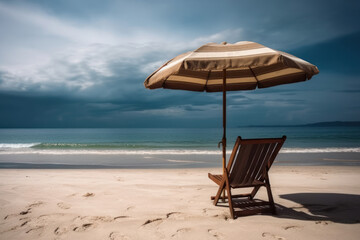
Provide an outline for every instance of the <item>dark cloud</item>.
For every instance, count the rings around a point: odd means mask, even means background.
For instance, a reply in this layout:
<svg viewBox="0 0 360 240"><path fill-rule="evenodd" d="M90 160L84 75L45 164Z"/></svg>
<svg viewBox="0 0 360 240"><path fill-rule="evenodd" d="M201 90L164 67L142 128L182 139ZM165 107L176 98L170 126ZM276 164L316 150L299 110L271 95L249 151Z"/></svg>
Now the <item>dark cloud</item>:
<svg viewBox="0 0 360 240"><path fill-rule="evenodd" d="M350 90L344 90L338 91L336 92L347 93L360 93L360 89L348 89Z"/></svg>
<svg viewBox="0 0 360 240"><path fill-rule="evenodd" d="M293 54L317 65L320 70L325 72L350 75L360 75L360 68L355 66L360 66L360 62L358 54L360 51L360 45L358 44L360 41L360 31L347 35L335 38L328 41L309 46L296 49L291 51Z"/></svg>
<svg viewBox="0 0 360 240"><path fill-rule="evenodd" d="M0 39L0 49L3 54L0 58L0 127L221 127L222 93L203 93L160 89L151 91L144 88L143 82L150 73L169 59L184 51L191 50L208 41L223 41L234 42L242 40L256 41L280 50L285 50L318 66L321 72L309 81L265 89L228 93L228 126L275 124L291 124L338 120L359 120L359 62L358 58L360 34L359 1L340 2L336 1L225 1L220 4L215 1L191 1L192 9L184 1L118 2L106 1L100 4L96 1L90 1L85 9L82 4L71 1L34 1L32 5L24 1L6 2L0 5L0 11L9 10L9 15L0 15L0 28L6 37ZM43 21L36 22L37 17ZM52 24L47 25L46 20Z"/></svg>
<svg viewBox="0 0 360 240"><path fill-rule="evenodd" d="M57 95L52 92L38 92L34 90L23 92L3 92L0 97L0 115L4 117L0 119L0 127L149 127L216 127L221 126L221 116L222 97L221 93L204 93L161 89L153 90L147 90L142 86L147 73L141 72L141 66L134 59L125 59L108 62L109 69L114 75L107 77L101 76L95 71L85 71L96 84L82 93L76 95L73 88L68 93L62 88ZM230 127L257 124L290 124L336 120L349 120L360 119L359 103L359 84L357 78L353 78L354 72L349 75L343 75L347 72L332 74L332 69L324 68L320 74L310 81L299 83L252 91L228 92L228 122ZM344 53L341 48L332 47L333 55L343 55L344 59L348 59L348 65L358 66L355 61L350 61L353 52ZM298 55L312 57L310 50L316 47L311 47L303 49L295 49ZM325 66L328 57L325 53L323 58L317 57L318 64ZM158 60L150 54L139 63ZM69 68L76 72L77 67L64 61L63 65L69 64ZM345 36L346 42L350 48L356 41L346 41L350 36ZM85 61L77 63L84 68L88 68ZM342 46L342 38L333 40ZM331 41L319 45L324 46L333 45ZM80 75L75 75L73 82L79 81ZM338 76L342 76L340 86ZM353 85L358 87L353 89L348 89Z"/></svg>

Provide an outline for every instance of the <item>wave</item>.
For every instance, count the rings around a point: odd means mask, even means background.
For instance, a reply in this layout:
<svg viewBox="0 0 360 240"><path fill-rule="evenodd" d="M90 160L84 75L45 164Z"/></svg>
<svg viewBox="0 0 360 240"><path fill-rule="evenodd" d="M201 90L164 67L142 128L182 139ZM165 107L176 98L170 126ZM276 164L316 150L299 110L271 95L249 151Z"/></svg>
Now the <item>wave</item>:
<svg viewBox="0 0 360 240"><path fill-rule="evenodd" d="M162 142L158 143L150 142L148 143L44 143L38 144L31 146L31 148L38 149L79 149L102 150L143 150L164 149L202 149L210 147L214 145L197 144L186 142L176 142L164 143Z"/></svg>
<svg viewBox="0 0 360 240"><path fill-rule="evenodd" d="M285 148L280 151L280 153L360 153L360 148L356 147L354 148Z"/></svg>
<svg viewBox="0 0 360 240"><path fill-rule="evenodd" d="M26 148L30 148L40 144L41 143L0 143L0 149L13 149Z"/></svg>
<svg viewBox="0 0 360 240"><path fill-rule="evenodd" d="M86 154L93 155L214 155L221 154L221 150L180 150L176 149L162 150L95 150L97 149L92 150L86 149L70 150L62 149L64 150L57 149L53 150L45 149L34 149L28 148L30 149L23 149L19 150L15 149L10 151L0 151L0 155L13 154L33 154L66 155L88 155Z"/></svg>
<svg viewBox="0 0 360 240"><path fill-rule="evenodd" d="M4 144L0 144L0 154L32 154L65 155L84 155L88 154L91 155L220 155L222 150L196 149L95 149L91 148L68 149L64 148L60 149L43 149L34 148L35 144L12 144L8 145ZM360 147L358 148L285 148L280 151L280 153L360 153ZM231 154L231 150L227 150L227 154Z"/></svg>
<svg viewBox="0 0 360 240"><path fill-rule="evenodd" d="M151 142L147 143L0 143L0 154L25 154L29 153L46 154L97 154L114 155L118 154L133 155L203 155L215 155L221 153L221 150L212 148L205 144L183 143L156 143ZM360 153L360 147L330 147L308 148L291 147L281 149L280 153L356 153ZM227 154L231 154L231 149L228 149Z"/></svg>

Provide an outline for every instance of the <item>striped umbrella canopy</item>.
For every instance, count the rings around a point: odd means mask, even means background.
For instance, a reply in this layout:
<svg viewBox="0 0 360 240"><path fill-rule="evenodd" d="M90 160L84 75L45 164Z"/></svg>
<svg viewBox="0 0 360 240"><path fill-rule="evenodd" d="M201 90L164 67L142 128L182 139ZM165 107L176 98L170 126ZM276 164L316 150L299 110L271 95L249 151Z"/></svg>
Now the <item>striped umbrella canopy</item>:
<svg viewBox="0 0 360 240"><path fill-rule="evenodd" d="M247 90L252 90L258 88L263 88L309 80L314 75L320 72L317 67L301 59L287 53L275 50L254 42L244 41L233 44L229 44L225 42L220 44L210 43L202 46L194 51L184 53L170 60L150 75L144 82L145 87L150 89L163 88L196 91L219 92L223 92L223 127L224 129L222 141L223 157L223 168L226 164L226 91Z"/></svg>

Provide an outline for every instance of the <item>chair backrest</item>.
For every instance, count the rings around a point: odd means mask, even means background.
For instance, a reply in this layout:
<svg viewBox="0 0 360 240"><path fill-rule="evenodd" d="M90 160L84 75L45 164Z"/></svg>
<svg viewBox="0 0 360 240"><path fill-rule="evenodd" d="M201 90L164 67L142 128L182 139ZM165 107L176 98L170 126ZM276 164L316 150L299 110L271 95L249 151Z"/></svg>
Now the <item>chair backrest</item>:
<svg viewBox="0 0 360 240"><path fill-rule="evenodd" d="M250 139L241 139L241 137L238 137L235 143L233 151L230 157L227 169L229 176L230 185L241 185L252 184L256 180L263 181L267 170L271 167L278 153L286 139L286 135L281 138Z"/></svg>

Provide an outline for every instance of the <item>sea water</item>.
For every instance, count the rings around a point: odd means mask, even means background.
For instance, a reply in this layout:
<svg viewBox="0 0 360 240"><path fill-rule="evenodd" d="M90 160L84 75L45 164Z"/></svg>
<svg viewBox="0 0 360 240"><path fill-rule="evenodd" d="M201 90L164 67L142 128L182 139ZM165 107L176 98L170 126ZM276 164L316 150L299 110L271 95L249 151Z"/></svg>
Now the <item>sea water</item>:
<svg viewBox="0 0 360 240"><path fill-rule="evenodd" d="M190 165L197 166L215 166L221 153L218 144L221 140L223 132L222 128L106 128L92 129L80 128L76 129L0 129L0 163L6 163L17 162L18 164L26 162L39 165L42 158L46 164L91 165L104 164L104 159L109 159L104 166L115 167L133 166L146 167L151 163L155 163L154 167L164 162L173 166L177 165L186 166ZM337 156L337 161L329 161L342 165L360 165L360 127L244 127L240 128L227 128L227 150L228 156L238 135L244 138L269 138L287 136L287 139L279 155L296 156L291 162L291 157L287 157L286 163L301 164L301 156L321 154L321 161L316 162L317 158L307 161L320 166L323 159L332 159L331 156ZM86 155L88 160L84 160L80 155ZM64 160L67 155L73 156ZM0 164L0 168L8 165Z"/></svg>

